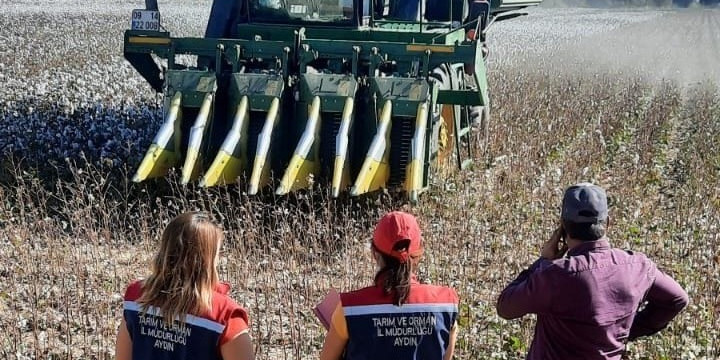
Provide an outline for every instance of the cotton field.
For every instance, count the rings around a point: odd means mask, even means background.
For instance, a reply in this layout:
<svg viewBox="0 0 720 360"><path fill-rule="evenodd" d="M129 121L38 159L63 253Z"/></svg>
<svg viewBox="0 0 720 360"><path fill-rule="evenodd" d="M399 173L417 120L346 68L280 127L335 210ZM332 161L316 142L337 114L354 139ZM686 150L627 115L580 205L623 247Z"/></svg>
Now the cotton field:
<svg viewBox="0 0 720 360"><path fill-rule="evenodd" d="M113 359L114 337L121 318L122 294L129 281L147 275L155 244L166 222L183 210L210 210L224 225L227 240L222 252L221 277L233 285L233 297L249 310L258 359L308 359L317 357L325 332L311 310L331 288L346 290L371 281L374 273L367 242L376 219L387 210L402 208L419 216L427 245L419 273L424 281L455 286L462 302L456 359L522 359L533 336L534 318L506 322L496 315L494 304L501 289L538 256L539 250L555 226L563 188L572 183L590 180L605 187L611 198L610 240L614 246L645 252L688 291L692 304L659 335L630 343L627 359L715 359L720 357L720 149L720 9L600 9L540 8L528 10L529 15L497 24L489 36L490 89L493 101L490 143L471 168L435 185L416 206L400 203L383 194L355 202L330 200L321 188L285 200L248 197L236 187L206 189L179 186L176 179L150 184L135 184L128 181L162 122L162 101L122 57L122 42L132 9L143 5L132 1L4 1L0 23L0 292L0 359ZM209 1L160 1L164 26L175 36L202 36L209 12Z"/></svg>

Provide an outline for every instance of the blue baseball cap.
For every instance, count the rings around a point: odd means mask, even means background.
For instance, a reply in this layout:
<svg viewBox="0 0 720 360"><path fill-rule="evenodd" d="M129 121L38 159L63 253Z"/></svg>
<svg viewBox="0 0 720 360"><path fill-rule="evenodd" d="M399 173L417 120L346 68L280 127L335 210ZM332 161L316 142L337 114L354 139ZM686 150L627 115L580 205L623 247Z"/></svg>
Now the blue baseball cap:
<svg viewBox="0 0 720 360"><path fill-rule="evenodd" d="M608 216L608 209L606 192L602 188L591 183L579 183L566 189L562 203L561 218L575 223L596 223L607 220Z"/></svg>

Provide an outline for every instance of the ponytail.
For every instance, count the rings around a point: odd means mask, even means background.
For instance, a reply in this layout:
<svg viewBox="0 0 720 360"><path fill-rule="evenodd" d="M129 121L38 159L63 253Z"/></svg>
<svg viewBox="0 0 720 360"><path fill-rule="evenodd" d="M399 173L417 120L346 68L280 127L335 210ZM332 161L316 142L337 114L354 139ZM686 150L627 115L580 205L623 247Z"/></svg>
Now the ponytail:
<svg viewBox="0 0 720 360"><path fill-rule="evenodd" d="M382 269L375 275L375 282L382 286L384 294L388 295L392 294L393 298L393 304L399 306L405 303L408 299L411 285L411 277L415 269L416 257L409 257L407 261L402 262L397 258L378 252L382 257L384 265ZM400 251L407 248L409 242L400 241L393 249Z"/></svg>

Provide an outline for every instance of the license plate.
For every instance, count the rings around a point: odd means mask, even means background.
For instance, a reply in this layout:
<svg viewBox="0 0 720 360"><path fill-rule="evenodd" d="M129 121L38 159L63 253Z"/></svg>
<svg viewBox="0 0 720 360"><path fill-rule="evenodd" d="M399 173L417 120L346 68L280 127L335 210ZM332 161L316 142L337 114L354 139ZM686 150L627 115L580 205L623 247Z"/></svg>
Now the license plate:
<svg viewBox="0 0 720 360"><path fill-rule="evenodd" d="M153 10L136 9L132 11L131 30L160 31L160 15L159 11Z"/></svg>

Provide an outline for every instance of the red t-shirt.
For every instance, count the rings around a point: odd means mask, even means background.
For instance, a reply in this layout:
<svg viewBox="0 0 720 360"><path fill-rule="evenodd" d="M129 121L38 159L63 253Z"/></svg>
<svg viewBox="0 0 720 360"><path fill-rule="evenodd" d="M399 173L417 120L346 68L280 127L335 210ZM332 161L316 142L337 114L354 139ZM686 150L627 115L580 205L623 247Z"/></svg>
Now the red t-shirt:
<svg viewBox="0 0 720 360"><path fill-rule="evenodd" d="M142 294L142 281L136 281L129 285L125 293L124 302L124 318L133 343L132 350L134 360L145 359L221 359L219 348L240 334L248 331L248 325L249 321L247 312L227 295L230 289L229 285L225 283L218 284L213 295L211 311L205 314L197 315L187 315L184 328L176 325L168 325L163 322L158 308L150 305L144 313L142 306L137 301Z"/></svg>

